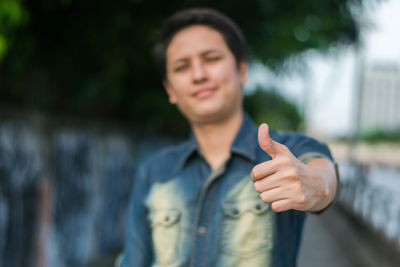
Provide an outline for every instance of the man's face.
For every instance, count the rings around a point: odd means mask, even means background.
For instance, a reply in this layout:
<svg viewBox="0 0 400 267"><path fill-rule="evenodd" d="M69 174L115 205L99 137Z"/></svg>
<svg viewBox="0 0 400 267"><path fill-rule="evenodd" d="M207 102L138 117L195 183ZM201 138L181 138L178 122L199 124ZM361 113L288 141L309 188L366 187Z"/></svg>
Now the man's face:
<svg viewBox="0 0 400 267"><path fill-rule="evenodd" d="M246 82L247 62L242 62L238 67L232 53L225 42L221 34L215 30L206 26L197 25L188 27L180 31L174 36L167 49L166 58L167 79L164 83L170 102L177 105L180 110L191 123L204 123L217 122L226 118L242 110L242 85Z"/></svg>

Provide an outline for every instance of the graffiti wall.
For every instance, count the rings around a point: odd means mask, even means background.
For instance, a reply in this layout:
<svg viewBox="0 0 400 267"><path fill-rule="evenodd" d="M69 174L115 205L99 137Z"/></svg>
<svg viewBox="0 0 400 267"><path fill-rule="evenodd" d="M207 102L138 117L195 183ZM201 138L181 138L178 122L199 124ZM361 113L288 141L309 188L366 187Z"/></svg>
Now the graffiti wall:
<svg viewBox="0 0 400 267"><path fill-rule="evenodd" d="M124 220L129 197L137 167L144 160L155 151L171 142L164 138L141 136L129 129L111 130L107 125L95 126L65 126L55 125L50 119L41 119L40 123L27 120L3 119L0 123L0 267L63 267L86 266L100 255L122 250L124 235Z"/></svg>

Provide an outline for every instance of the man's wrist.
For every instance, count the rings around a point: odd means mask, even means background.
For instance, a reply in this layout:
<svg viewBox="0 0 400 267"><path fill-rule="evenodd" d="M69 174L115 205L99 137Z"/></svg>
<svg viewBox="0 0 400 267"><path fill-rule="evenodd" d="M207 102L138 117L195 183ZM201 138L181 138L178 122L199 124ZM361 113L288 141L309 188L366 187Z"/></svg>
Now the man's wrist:
<svg viewBox="0 0 400 267"><path fill-rule="evenodd" d="M329 159L323 158L318 158L320 159L315 159L306 164L310 171L312 175L312 179L315 183L314 189L316 194L314 196L316 201L314 205L307 211L314 212L319 212L325 210L334 199L336 194L338 185L337 172L334 164Z"/></svg>

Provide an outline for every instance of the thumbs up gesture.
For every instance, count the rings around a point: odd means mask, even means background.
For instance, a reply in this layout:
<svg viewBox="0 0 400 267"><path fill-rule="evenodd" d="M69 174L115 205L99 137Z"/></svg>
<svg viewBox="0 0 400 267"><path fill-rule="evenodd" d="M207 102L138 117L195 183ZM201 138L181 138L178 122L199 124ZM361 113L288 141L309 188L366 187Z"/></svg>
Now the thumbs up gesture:
<svg viewBox="0 0 400 267"><path fill-rule="evenodd" d="M275 141L270 138L268 125L264 123L260 125L258 132L258 141L261 148L272 157L272 160L266 161L257 165L252 169L251 178L254 182L254 188L260 195L263 202L267 203L271 203L271 208L277 212L293 209L307 211L314 211L319 210L328 205L333 198L332 189L336 190L336 184L330 185L334 174L333 165L329 160L322 158L315 159L306 165L296 158L286 146Z"/></svg>

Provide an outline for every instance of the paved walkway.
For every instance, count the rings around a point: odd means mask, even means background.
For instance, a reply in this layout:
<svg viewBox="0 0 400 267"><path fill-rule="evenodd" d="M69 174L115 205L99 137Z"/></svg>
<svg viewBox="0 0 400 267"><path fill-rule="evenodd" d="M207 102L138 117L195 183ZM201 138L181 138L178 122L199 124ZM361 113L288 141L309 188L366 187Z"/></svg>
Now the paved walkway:
<svg viewBox="0 0 400 267"><path fill-rule="evenodd" d="M360 224L336 207L332 207L324 213L320 215L309 215L306 222L304 233L302 246L300 251L298 267L329 267L333 266L348 267L391 267L400 266L399 257L393 246L389 246L374 234L364 225Z"/></svg>

